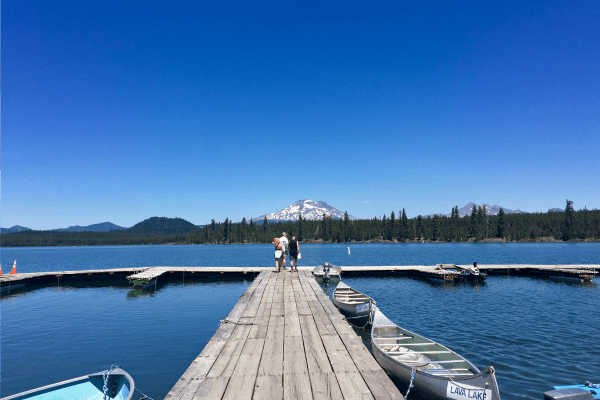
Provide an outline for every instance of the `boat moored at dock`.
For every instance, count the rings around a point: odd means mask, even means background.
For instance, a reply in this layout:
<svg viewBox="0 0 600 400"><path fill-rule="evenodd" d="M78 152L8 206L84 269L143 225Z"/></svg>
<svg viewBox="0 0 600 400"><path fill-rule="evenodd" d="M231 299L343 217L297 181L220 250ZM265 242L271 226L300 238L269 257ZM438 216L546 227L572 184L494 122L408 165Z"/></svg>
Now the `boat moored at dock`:
<svg viewBox="0 0 600 400"><path fill-rule="evenodd" d="M488 274L480 270L477 266L477 262L474 262L473 265L440 264L437 264L435 268L427 269L416 271L416 275L429 279L442 281L447 283L470 282L484 282Z"/></svg>
<svg viewBox="0 0 600 400"><path fill-rule="evenodd" d="M474 399L499 400L500 396L493 367L488 367L482 372L470 362L450 349L436 342L408 331L398 326L390 320L376 307L373 314L371 336L373 356L390 377L402 385L409 388L413 387L423 398L444 400L449 399L470 400Z"/></svg>
<svg viewBox="0 0 600 400"><path fill-rule="evenodd" d="M340 311L344 315L353 323L363 323L368 321L369 317L375 306L375 301L370 297L354 289L343 282L340 281L333 293L332 300L333 303Z"/></svg>
<svg viewBox="0 0 600 400"><path fill-rule="evenodd" d="M340 280L340 276L342 269L340 266L332 265L327 262L323 264L313 268L313 275L318 282L336 282Z"/></svg>
<svg viewBox="0 0 600 400"><path fill-rule="evenodd" d="M544 393L544 400L550 400L600 400L600 384L595 384L588 382L584 384L553 386L553 390Z"/></svg>
<svg viewBox="0 0 600 400"><path fill-rule="evenodd" d="M129 374L120 368L115 368L106 371L100 372L45 386L34 389L3 398L0 400L46 400L50 399L73 400L87 399L88 400L101 400L105 399L118 400L131 400L135 389L134 381Z"/></svg>

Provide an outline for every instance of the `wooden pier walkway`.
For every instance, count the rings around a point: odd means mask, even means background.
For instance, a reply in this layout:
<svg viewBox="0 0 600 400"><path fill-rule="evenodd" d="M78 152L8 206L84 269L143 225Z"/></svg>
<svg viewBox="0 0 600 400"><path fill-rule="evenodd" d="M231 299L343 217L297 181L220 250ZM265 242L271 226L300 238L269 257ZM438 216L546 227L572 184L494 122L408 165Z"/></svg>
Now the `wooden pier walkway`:
<svg viewBox="0 0 600 400"><path fill-rule="evenodd" d="M275 273L271 270L261 272L241 297L208 344L166 396L164 400L224 399L403 399L402 395L375 360L351 327L344 319L308 271Z"/></svg>

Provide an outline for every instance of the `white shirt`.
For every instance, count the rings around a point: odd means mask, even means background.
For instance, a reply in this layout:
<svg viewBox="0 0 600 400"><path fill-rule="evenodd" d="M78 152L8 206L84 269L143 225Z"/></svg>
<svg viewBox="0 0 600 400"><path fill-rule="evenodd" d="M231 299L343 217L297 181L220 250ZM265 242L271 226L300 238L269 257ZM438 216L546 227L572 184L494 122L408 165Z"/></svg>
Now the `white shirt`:
<svg viewBox="0 0 600 400"><path fill-rule="evenodd" d="M283 236L280 239L280 241L284 246L286 252L288 252L289 241L288 241L287 237Z"/></svg>

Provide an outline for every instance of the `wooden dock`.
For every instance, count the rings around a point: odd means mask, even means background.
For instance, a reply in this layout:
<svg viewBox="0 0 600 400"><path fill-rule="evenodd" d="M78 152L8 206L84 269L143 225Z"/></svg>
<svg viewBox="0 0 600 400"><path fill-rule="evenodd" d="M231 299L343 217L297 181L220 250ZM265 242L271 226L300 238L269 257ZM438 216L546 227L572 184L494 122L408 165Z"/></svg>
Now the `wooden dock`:
<svg viewBox="0 0 600 400"><path fill-rule="evenodd" d="M182 266L150 266L148 267L86 270L68 271L37 272L29 273L25 272L23 267L18 274L4 274L0 276L0 289L16 285L23 286L47 286L76 281L82 281L89 282L95 280L100 281L109 279L113 281L131 279L156 278L160 276L163 281L167 280L186 278L195 279L221 277L253 277L264 271L273 271L274 267L204 267ZM557 276L571 278L581 278L587 280L597 277L600 270L599 264L560 265L506 264L501 265L479 264L478 269L490 275L521 275L543 277ZM435 266L424 266L415 265L411 266L342 266L342 275L349 276L399 275L410 276L420 276L439 273ZM312 271L313 267L298 267L302 271Z"/></svg>
<svg viewBox="0 0 600 400"><path fill-rule="evenodd" d="M387 375L378 364L351 327L344 319L308 271L275 273L271 270L261 272L241 297L208 344L166 396L164 400L224 399L403 399L402 395Z"/></svg>

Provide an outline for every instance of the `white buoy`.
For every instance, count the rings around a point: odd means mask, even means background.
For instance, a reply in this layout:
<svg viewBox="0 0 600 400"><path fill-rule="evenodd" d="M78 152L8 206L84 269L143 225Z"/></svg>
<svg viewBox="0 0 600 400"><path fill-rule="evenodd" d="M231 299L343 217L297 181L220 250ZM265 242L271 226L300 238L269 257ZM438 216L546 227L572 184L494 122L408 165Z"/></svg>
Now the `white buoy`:
<svg viewBox="0 0 600 400"><path fill-rule="evenodd" d="M348 249L348 255L350 255L350 247L346 248Z"/></svg>

